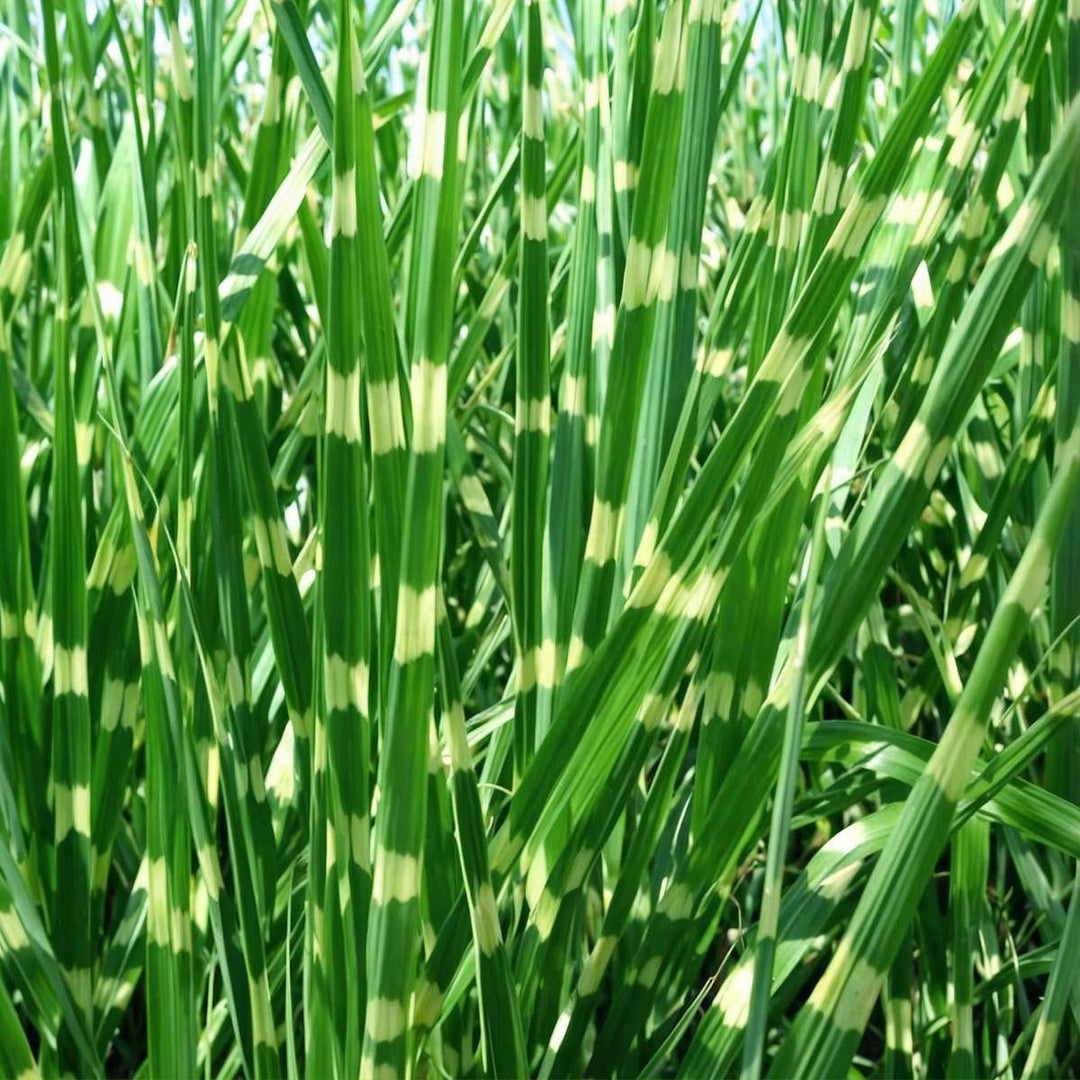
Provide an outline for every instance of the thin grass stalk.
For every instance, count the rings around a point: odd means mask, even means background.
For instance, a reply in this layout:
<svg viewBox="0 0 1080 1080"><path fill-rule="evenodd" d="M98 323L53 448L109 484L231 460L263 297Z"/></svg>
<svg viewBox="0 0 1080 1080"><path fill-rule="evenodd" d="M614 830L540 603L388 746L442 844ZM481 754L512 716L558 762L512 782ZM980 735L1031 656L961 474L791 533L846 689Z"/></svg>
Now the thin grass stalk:
<svg viewBox="0 0 1080 1080"><path fill-rule="evenodd" d="M795 674L785 727L783 746L771 821L761 907L754 957L753 983L750 996L750 1023L743 1043L742 1076L755 1078L761 1075L782 891L782 880L790 833L792 805L796 789L799 751L801 747L806 700L805 687L805 668L815 591L824 557L824 538L831 483L831 468L827 467L820 485L820 501L816 514L792 659Z"/></svg>

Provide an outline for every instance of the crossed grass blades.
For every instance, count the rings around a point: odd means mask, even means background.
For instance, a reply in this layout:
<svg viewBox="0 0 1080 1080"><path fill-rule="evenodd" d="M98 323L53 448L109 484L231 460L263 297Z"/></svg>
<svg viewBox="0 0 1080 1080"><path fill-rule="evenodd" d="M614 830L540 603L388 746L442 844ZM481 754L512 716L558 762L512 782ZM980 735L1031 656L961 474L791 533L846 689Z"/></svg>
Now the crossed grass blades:
<svg viewBox="0 0 1080 1080"><path fill-rule="evenodd" d="M1041 1077L1080 1068L1080 160L1080 6L1076 0L824 0L543 0L90 0L0 1L0 1073L15 1077L735 1076Z"/></svg>

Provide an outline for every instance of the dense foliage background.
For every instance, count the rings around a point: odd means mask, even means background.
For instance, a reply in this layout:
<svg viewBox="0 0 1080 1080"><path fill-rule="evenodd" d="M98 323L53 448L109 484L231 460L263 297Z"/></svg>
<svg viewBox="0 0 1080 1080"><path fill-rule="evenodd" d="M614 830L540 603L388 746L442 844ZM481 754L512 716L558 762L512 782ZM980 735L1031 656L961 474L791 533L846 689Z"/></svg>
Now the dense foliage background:
<svg viewBox="0 0 1080 1080"><path fill-rule="evenodd" d="M532 0L0 0L0 1073L6 1076L298 1077L577 1076L1023 1077L1080 1073L1080 301L1080 11L1077 0Z"/></svg>

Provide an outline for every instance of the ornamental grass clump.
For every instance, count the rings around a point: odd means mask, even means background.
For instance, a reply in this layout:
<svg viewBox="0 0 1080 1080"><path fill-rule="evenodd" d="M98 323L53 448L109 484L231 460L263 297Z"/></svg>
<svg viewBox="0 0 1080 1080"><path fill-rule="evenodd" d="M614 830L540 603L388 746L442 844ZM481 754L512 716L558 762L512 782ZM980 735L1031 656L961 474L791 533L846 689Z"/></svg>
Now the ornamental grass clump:
<svg viewBox="0 0 1080 1080"><path fill-rule="evenodd" d="M0 0L0 1075L293 1078L577 1077L1045 1077L1080 1071L1080 8L1075 0L755 0L160 0Z"/></svg>

